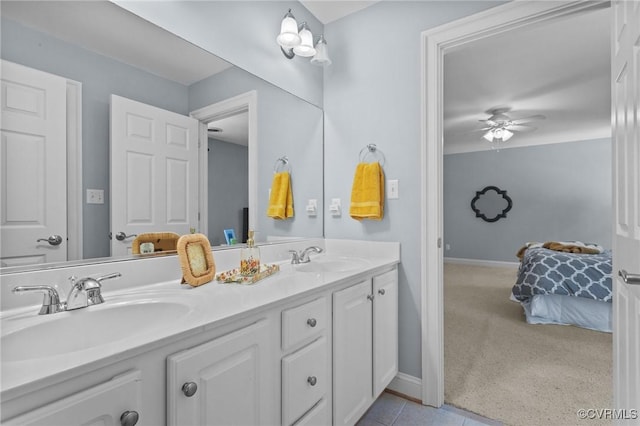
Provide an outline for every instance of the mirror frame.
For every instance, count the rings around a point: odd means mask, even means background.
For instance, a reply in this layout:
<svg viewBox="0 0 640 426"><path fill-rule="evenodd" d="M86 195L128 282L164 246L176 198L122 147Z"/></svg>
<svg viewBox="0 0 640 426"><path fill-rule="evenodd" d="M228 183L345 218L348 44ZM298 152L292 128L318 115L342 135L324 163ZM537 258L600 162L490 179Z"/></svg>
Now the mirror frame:
<svg viewBox="0 0 640 426"><path fill-rule="evenodd" d="M495 222L502 218L506 218L508 213L511 209L513 204L511 198L507 194L507 190L501 190L495 186L488 186L480 191L476 191L476 195L471 202L471 209L475 212L475 216L480 218L487 222ZM494 191L505 200L507 201L507 206L499 213L494 217L488 218L476 205L482 196L487 194L490 191Z"/></svg>

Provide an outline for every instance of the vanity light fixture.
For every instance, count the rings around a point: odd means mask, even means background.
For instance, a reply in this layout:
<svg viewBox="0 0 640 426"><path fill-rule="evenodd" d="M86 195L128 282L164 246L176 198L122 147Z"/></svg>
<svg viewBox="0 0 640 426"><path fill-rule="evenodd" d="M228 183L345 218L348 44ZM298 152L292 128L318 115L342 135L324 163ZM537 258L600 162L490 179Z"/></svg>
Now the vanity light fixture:
<svg viewBox="0 0 640 426"><path fill-rule="evenodd" d="M299 27L290 9L282 19L280 33L277 37L277 41L281 48L282 52L289 60L296 56L307 57L311 57L311 62L315 65L324 66L332 64L327 52L327 42L321 34L314 48L313 40L313 36L306 22L302 22Z"/></svg>

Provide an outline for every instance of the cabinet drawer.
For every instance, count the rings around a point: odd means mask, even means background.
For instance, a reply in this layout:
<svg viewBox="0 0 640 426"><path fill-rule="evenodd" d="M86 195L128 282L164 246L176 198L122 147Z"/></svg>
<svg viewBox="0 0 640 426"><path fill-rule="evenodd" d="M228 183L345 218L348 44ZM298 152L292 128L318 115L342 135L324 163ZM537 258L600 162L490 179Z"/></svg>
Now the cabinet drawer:
<svg viewBox="0 0 640 426"><path fill-rule="evenodd" d="M324 336L290 355L282 359L282 402L283 424L290 425L315 405L326 393L328 384L327 347L327 341Z"/></svg>
<svg viewBox="0 0 640 426"><path fill-rule="evenodd" d="M310 339L321 334L327 328L327 299L323 297L293 308L282 311L282 349L286 351L306 340Z"/></svg>
<svg viewBox="0 0 640 426"><path fill-rule="evenodd" d="M294 426L325 426L331 424L327 400L328 399L324 398L299 420L295 424Z"/></svg>

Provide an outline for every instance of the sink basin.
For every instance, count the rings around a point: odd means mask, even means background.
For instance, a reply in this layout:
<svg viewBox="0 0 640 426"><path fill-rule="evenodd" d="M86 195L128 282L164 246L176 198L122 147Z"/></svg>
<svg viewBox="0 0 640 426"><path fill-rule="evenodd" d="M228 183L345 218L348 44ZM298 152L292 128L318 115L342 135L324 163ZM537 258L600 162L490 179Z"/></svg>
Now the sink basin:
<svg viewBox="0 0 640 426"><path fill-rule="evenodd" d="M366 260L355 258L325 258L317 257L312 259L309 263L297 265L295 268L296 271L305 272L348 272L359 269L367 265Z"/></svg>
<svg viewBox="0 0 640 426"><path fill-rule="evenodd" d="M77 310L35 317L35 322L2 335L0 352L3 362L9 362L42 358L71 353L113 343L119 340L132 337L162 328L167 328L159 318L169 318L173 321L192 312L190 306L179 302L145 300L114 303L108 301L103 304Z"/></svg>

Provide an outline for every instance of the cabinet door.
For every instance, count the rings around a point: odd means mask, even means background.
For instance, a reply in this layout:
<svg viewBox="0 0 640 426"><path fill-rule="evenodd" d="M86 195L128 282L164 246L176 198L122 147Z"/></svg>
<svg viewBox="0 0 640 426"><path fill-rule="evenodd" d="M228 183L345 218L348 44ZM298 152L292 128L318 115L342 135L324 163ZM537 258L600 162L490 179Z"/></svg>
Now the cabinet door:
<svg viewBox="0 0 640 426"><path fill-rule="evenodd" d="M215 339L206 343L170 356L167 363L167 421L169 425L257 425L271 422L268 407L267 395L271 392L266 374L269 367L267 350L269 343L268 320L261 320L246 327ZM186 384L198 387L192 395L182 387Z"/></svg>
<svg viewBox="0 0 640 426"><path fill-rule="evenodd" d="M333 392L334 398L333 409L335 425L353 425L365 412L372 401L372 309L371 280L366 280L333 294L334 321L333 326Z"/></svg>
<svg viewBox="0 0 640 426"><path fill-rule="evenodd" d="M376 399L398 373L398 300L397 269L373 278L373 292L374 296L373 311L373 398Z"/></svg>
<svg viewBox="0 0 640 426"><path fill-rule="evenodd" d="M126 414L131 417L139 419L142 425L143 415L141 408L141 377L140 372L136 370L116 377L107 382L75 394L5 422L6 425L40 425L44 426L59 425L91 425L112 426L121 425L121 417ZM136 424L132 420L130 425Z"/></svg>

